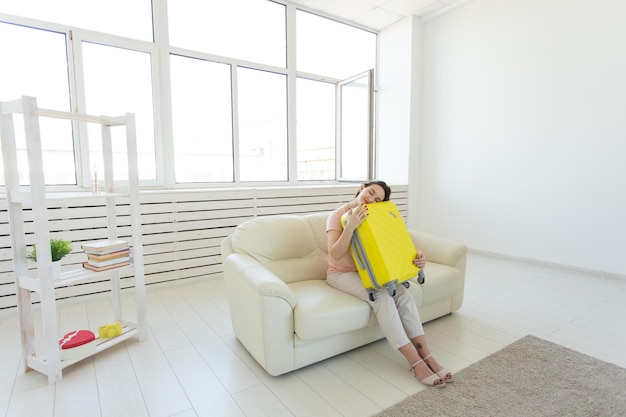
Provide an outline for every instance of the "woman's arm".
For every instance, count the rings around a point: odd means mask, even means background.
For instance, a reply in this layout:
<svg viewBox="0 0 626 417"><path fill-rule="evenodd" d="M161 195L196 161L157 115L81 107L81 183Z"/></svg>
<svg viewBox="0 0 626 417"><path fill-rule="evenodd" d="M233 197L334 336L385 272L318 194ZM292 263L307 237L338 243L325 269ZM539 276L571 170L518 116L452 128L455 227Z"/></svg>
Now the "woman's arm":
<svg viewBox="0 0 626 417"><path fill-rule="evenodd" d="M333 259L341 259L348 251L350 247L350 242L352 233L344 229L344 231L342 232L335 230L329 230L327 234L329 254Z"/></svg>
<svg viewBox="0 0 626 417"><path fill-rule="evenodd" d="M348 213L347 222L342 231L332 229L327 232L328 250L331 257L335 259L340 259L350 250L350 241L355 230L363 221L367 216L367 208L364 204L354 209L351 209Z"/></svg>

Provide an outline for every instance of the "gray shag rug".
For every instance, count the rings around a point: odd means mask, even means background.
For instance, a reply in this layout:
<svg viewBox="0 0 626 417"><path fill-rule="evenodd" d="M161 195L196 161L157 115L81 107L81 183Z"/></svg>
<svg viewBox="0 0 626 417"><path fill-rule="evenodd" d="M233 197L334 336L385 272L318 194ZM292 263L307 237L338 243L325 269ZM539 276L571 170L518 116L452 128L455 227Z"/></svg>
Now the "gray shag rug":
<svg viewBox="0 0 626 417"><path fill-rule="evenodd" d="M428 388L377 414L376 417L516 417L589 417L626 416L626 369L594 358L533 336L527 336L454 374L454 382L442 389Z"/></svg>

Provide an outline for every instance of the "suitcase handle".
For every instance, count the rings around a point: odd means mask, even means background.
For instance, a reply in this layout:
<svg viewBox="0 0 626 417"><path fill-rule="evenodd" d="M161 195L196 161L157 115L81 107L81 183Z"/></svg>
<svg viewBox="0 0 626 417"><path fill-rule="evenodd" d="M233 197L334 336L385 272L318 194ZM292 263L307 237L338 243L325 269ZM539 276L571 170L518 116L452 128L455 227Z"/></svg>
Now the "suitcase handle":
<svg viewBox="0 0 626 417"><path fill-rule="evenodd" d="M370 264L365 253L362 241L360 239L357 235L353 235L350 243L353 250L355 262L360 270L367 272L368 276L373 287L379 289L384 288L378 282Z"/></svg>
<svg viewBox="0 0 626 417"><path fill-rule="evenodd" d="M361 256L361 251L358 250L355 241L354 237L351 238L350 244L353 254L355 254L355 258L358 264L359 265L357 265L360 270L364 270L365 266L363 260Z"/></svg>

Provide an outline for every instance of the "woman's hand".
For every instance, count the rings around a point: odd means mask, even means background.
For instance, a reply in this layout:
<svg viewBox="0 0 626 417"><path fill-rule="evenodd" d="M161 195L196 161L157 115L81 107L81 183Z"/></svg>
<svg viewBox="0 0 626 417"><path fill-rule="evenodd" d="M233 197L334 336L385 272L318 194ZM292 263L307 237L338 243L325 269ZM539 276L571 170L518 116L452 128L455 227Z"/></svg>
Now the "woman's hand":
<svg viewBox="0 0 626 417"><path fill-rule="evenodd" d="M422 250L417 250L416 256L413 261L413 264L418 267L420 268L424 268L426 261L425 255Z"/></svg>
<svg viewBox="0 0 626 417"><path fill-rule="evenodd" d="M368 212L367 205L360 205L357 207L352 209L348 212L347 223L345 228L350 228L354 230L367 218Z"/></svg>

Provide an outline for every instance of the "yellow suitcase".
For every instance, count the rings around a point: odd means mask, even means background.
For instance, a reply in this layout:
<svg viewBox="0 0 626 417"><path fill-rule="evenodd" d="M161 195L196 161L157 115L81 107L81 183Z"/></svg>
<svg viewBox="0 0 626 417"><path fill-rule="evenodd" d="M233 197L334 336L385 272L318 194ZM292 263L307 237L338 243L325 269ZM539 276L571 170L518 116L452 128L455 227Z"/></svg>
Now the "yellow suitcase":
<svg viewBox="0 0 626 417"><path fill-rule="evenodd" d="M409 286L408 280L417 276L420 284L424 282L423 271L412 263L416 254L416 250L403 219L396 206L392 201L373 203L368 205L368 216L354 232L351 242L351 252L364 287L368 290L370 298L373 302L375 292L380 289L387 289L390 295L395 295L395 287L400 284ZM347 212L342 218L342 227L347 223Z"/></svg>

